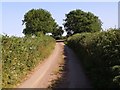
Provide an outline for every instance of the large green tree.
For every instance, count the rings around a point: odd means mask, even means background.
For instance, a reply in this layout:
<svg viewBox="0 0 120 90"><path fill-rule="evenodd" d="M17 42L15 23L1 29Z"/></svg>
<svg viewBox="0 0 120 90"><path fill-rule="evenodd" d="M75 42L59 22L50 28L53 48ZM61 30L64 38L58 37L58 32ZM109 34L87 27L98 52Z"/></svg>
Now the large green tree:
<svg viewBox="0 0 120 90"><path fill-rule="evenodd" d="M36 33L41 32L45 34L48 33L52 33L54 28L57 28L54 26L56 23L54 19L53 19L50 13L50 12L47 11L43 9L31 9L33 10L29 10L24 16L23 24L25 24L25 30L24 28L23 32L25 35L30 34L38 34Z"/></svg>
<svg viewBox="0 0 120 90"><path fill-rule="evenodd" d="M61 38L63 33L64 33L64 31L61 26L57 26L57 28L53 30L52 36L56 39L60 39Z"/></svg>
<svg viewBox="0 0 120 90"><path fill-rule="evenodd" d="M94 32L99 31L103 28L101 28L102 24L101 20L96 16L90 12L85 12L79 9L75 9L77 10L70 11L67 15L66 13L66 19L64 19L65 23L64 22L64 27L67 32L68 35L75 34L75 33L88 32Z"/></svg>

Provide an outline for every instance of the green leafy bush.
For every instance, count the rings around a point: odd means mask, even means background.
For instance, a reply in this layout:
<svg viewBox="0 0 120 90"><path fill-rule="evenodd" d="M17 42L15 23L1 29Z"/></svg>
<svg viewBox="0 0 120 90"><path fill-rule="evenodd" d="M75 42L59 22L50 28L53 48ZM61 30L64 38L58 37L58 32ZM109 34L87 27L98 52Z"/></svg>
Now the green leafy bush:
<svg viewBox="0 0 120 90"><path fill-rule="evenodd" d="M94 86L98 88L103 87L111 88L112 87L120 87L120 30L113 30L104 32L88 33L83 33L74 35L68 38L68 46L69 46L74 49L77 54L80 58L81 62L82 60L83 65L86 69L88 75L92 81Z"/></svg>
<svg viewBox="0 0 120 90"><path fill-rule="evenodd" d="M2 37L2 84L3 88L9 88L14 87L21 82L24 77L26 77L26 76L34 67L40 63L40 61L44 60L44 58L48 57L48 56L51 52L53 49L55 44L55 40L52 38L48 36L40 35L39 37L37 36L28 36L20 38L21 37L13 37L15 36L10 37L6 35Z"/></svg>
<svg viewBox="0 0 120 90"><path fill-rule="evenodd" d="M1 43L2 37L2 35L0 35L0 90L2 86L2 49L1 51L2 47Z"/></svg>

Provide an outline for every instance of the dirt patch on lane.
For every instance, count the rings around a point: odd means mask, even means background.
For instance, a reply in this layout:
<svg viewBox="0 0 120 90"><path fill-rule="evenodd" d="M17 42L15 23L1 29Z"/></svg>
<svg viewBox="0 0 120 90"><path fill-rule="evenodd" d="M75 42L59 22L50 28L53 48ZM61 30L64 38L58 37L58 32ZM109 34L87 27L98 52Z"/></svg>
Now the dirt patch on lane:
<svg viewBox="0 0 120 90"><path fill-rule="evenodd" d="M52 86L53 90L55 88L92 88L88 79L86 76L84 71L79 60L75 54L69 47L65 45L64 48L64 60L65 60L64 62L63 71L59 72L61 71L58 72L61 73L61 76L58 78L56 80L53 84L53 88Z"/></svg>
<svg viewBox="0 0 120 90"><path fill-rule="evenodd" d="M29 78L30 79L28 79L25 81L19 86L17 87L20 88L47 88L49 83L50 77L50 75L53 70L57 64L58 63L60 54L62 51L61 52L62 49L61 44L62 46L63 42L58 42L60 43L56 43L55 49L49 57L49 58L46 59L45 62L37 66L35 70Z"/></svg>

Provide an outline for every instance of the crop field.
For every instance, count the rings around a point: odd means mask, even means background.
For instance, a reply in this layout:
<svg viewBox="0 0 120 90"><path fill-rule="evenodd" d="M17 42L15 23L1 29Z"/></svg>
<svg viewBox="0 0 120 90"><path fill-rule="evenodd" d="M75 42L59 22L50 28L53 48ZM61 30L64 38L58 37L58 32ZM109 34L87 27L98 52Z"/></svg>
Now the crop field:
<svg viewBox="0 0 120 90"><path fill-rule="evenodd" d="M120 87L120 30L112 30L108 31L92 33L86 33L76 34L68 38L68 46L70 46L76 53L79 57L85 68L87 74L91 80L94 87L95 86L97 88L103 87L107 88Z"/></svg>

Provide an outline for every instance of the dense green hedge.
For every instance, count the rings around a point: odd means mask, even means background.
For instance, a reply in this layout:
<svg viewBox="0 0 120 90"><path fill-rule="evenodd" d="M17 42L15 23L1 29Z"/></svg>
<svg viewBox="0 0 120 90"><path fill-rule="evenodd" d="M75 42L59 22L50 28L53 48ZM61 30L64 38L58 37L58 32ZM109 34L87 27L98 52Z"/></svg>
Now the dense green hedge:
<svg viewBox="0 0 120 90"><path fill-rule="evenodd" d="M1 46L2 35L0 35L0 90L2 86L2 44Z"/></svg>
<svg viewBox="0 0 120 90"><path fill-rule="evenodd" d="M42 35L38 37L33 36L31 37L29 36L21 38L20 37L16 37L12 36L12 37L7 36L3 36L2 39L2 70L2 82L3 88L9 88L14 87L21 82L24 77L37 65L38 65L38 63L49 55L53 49L55 45L55 41L52 37Z"/></svg>
<svg viewBox="0 0 120 90"><path fill-rule="evenodd" d="M82 60L83 65L85 68L89 77L91 80L94 86L94 87L98 88L103 87L111 88L112 87L120 87L120 30L113 30L105 32L87 33L83 33L74 35L68 38L68 46L69 46L73 49L74 49L77 54L80 58L81 62Z"/></svg>

